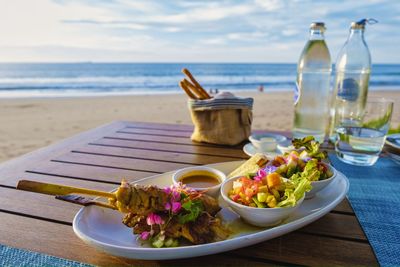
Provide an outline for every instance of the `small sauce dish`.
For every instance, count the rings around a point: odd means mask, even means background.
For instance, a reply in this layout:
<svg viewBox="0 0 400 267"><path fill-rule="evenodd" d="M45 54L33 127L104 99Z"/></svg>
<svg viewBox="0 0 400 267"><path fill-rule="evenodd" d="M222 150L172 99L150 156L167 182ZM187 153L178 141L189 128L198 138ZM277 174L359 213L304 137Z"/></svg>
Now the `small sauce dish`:
<svg viewBox="0 0 400 267"><path fill-rule="evenodd" d="M265 133L263 134L254 134L249 137L250 142L251 142L256 149L260 151L272 151L276 150L277 144L284 142L286 139L286 137L281 135L269 133Z"/></svg>
<svg viewBox="0 0 400 267"><path fill-rule="evenodd" d="M200 166L190 167L179 170L173 174L172 179L174 184L182 183L198 191L205 191L205 193L216 198L219 194L220 188L222 183L226 180L226 175L222 172L216 169L208 167Z"/></svg>

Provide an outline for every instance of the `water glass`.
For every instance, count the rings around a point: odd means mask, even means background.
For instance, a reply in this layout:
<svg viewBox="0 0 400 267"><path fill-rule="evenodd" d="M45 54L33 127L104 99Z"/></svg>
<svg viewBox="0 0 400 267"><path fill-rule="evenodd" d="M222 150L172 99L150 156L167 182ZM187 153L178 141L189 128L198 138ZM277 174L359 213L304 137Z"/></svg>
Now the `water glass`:
<svg viewBox="0 0 400 267"><path fill-rule="evenodd" d="M346 112L341 113L339 108L337 114L339 121L339 125L335 128L336 135L335 148L338 158L342 161L350 164L362 166L370 166L375 164L384 145L387 133L390 126L390 121L392 114L393 106L393 102L387 99L381 98L369 98L363 111L349 114ZM347 114L345 116L340 114Z"/></svg>

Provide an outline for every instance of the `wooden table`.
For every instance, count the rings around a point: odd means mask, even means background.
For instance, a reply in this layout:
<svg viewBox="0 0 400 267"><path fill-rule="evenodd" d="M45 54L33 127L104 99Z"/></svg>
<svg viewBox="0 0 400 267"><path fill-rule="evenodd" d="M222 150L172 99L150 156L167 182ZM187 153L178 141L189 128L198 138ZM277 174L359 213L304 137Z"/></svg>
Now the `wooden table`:
<svg viewBox="0 0 400 267"><path fill-rule="evenodd" d="M192 130L191 126L134 122L115 122L81 134L7 162L0 166L0 244L21 248L97 265L215 265L255 266L260 265L378 265L370 245L357 220L351 207L346 199L331 212L317 221L299 230L275 239L252 246L225 253L189 259L170 261L138 261L115 257L98 251L82 242L73 232L71 225L75 214L81 207L65 202L59 201L50 196L21 191L15 189L18 180L25 179L105 190L111 190L117 187L123 177L131 181L184 167L228 161L240 160L248 158L242 151L242 147L227 147L193 143L189 139Z"/></svg>

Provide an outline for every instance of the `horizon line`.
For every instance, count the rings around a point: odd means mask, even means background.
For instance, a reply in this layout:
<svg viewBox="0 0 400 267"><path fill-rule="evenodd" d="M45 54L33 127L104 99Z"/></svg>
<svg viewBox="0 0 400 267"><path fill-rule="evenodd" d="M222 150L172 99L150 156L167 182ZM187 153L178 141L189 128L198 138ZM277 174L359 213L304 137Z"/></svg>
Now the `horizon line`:
<svg viewBox="0 0 400 267"><path fill-rule="evenodd" d="M297 62L211 62L176 62L170 61L166 62L158 61L139 62L131 61L26 61L4 62L0 62L0 64L278 64L284 65L291 64L297 64ZM388 65L400 65L400 62L396 63L390 62L377 62L371 64L374 65L382 64ZM332 63L333 66L336 63Z"/></svg>

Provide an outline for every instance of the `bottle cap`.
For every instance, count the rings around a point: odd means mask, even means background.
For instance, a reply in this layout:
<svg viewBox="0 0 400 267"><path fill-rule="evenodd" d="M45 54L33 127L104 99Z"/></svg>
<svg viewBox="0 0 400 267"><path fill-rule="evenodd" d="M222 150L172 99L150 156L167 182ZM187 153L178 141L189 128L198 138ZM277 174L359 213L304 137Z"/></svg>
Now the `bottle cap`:
<svg viewBox="0 0 400 267"><path fill-rule="evenodd" d="M365 25L367 24L371 24L370 25L378 23L378 21L372 18L368 18L370 19L362 19L356 22L352 22L351 25L351 29L365 29Z"/></svg>
<svg viewBox="0 0 400 267"><path fill-rule="evenodd" d="M325 27L325 23L323 22L313 22L312 24L311 22L310 29L318 29L323 30L327 29Z"/></svg>

